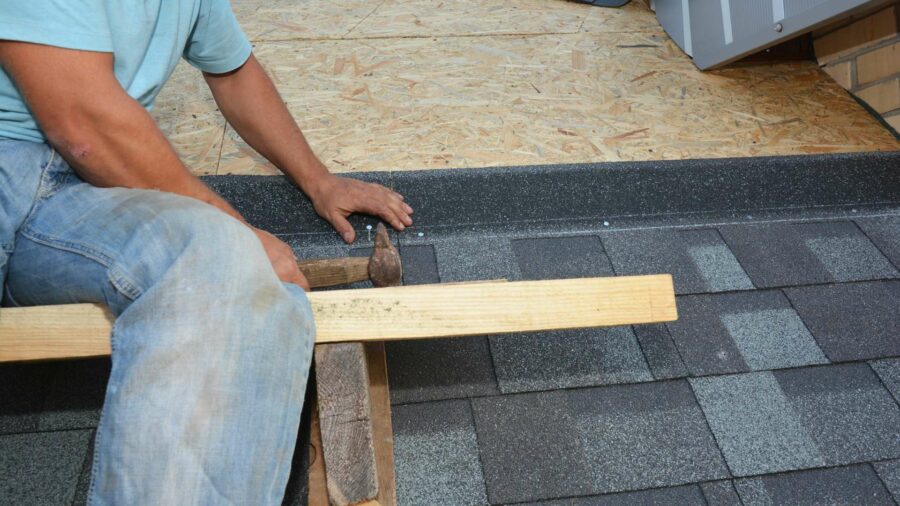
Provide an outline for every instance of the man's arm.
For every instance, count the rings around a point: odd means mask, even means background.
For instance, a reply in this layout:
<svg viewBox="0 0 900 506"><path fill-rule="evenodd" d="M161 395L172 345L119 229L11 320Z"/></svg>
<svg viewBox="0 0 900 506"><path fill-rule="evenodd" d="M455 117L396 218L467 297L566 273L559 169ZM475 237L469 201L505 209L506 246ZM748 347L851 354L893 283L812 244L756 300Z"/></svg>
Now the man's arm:
<svg viewBox="0 0 900 506"><path fill-rule="evenodd" d="M157 189L190 197L206 202L242 221L241 215L219 196L188 171L145 109L127 94L115 78L112 53L73 50L22 42L0 41L0 65L13 79L49 142L84 180L96 186ZM288 246L264 231L254 229L281 279L307 286Z"/></svg>
<svg viewBox="0 0 900 506"><path fill-rule="evenodd" d="M345 218L356 211L379 216L399 231L412 224L412 208L404 202L401 195L382 186L333 176L312 152L301 131L287 109L273 84L253 55L242 67L225 74L203 74L224 116L246 142L294 181L310 198L318 214L330 222L348 243L354 240L354 230Z"/></svg>

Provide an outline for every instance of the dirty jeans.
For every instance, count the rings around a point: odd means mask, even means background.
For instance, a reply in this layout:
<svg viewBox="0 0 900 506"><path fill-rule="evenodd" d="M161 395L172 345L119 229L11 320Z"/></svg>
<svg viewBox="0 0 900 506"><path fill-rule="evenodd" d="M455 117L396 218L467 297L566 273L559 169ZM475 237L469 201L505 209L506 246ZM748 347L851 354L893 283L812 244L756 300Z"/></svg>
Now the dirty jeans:
<svg viewBox="0 0 900 506"><path fill-rule="evenodd" d="M280 504L288 480L311 359L314 328L310 307L302 289L278 281L256 236L243 224L201 201L156 191L95 187L82 181L56 152L45 144L0 139L0 282L5 306L97 302L107 304L117 317L111 334L112 367L96 437L88 504L153 505L233 504L244 505Z"/></svg>

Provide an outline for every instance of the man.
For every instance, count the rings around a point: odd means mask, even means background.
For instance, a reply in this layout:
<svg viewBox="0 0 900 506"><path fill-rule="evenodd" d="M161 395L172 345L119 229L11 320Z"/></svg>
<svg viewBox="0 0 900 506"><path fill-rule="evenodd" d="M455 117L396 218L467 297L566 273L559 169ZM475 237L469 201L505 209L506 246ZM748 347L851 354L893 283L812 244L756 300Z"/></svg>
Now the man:
<svg viewBox="0 0 900 506"><path fill-rule="evenodd" d="M355 233L345 218L354 211L378 215L399 230L411 224L411 209L399 195L383 187L331 176L312 151L258 62L225 0L0 0L0 277L5 305L103 302L118 316L112 334L112 370L96 437L88 504L275 504L281 501L289 474L312 351L314 324L302 287L307 288L290 248L272 235L247 224L237 212L186 169L146 111L182 56L201 71L226 119L249 144L277 166L311 198L315 208L350 243Z"/></svg>

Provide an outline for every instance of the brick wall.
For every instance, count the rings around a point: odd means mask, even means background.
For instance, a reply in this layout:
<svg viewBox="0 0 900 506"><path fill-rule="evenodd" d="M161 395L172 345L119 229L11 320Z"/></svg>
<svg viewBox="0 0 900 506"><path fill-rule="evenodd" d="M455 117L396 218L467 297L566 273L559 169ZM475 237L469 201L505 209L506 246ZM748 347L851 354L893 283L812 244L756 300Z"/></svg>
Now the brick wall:
<svg viewBox="0 0 900 506"><path fill-rule="evenodd" d="M892 5L862 18L839 24L814 32L814 47L816 56L823 69L841 85L874 109L896 130L900 131L900 1Z"/></svg>

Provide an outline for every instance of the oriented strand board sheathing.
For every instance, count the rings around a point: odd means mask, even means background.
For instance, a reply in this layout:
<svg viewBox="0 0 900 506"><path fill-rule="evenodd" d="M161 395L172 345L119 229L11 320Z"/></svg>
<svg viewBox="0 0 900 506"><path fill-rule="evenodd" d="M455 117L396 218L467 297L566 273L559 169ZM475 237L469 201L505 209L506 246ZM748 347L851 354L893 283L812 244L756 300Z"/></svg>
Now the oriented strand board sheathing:
<svg viewBox="0 0 900 506"><path fill-rule="evenodd" d="M257 43L256 54L270 72L290 108L324 162L337 172L608 161L756 156L899 149L900 145L814 63L741 66L703 73L665 35L653 33L582 33L561 35L418 38ZM273 172L228 128L218 173L264 174Z"/></svg>
<svg viewBox="0 0 900 506"><path fill-rule="evenodd" d="M152 116L189 169L196 174L215 174L218 163L226 121L218 110L211 93L199 71L183 61L178 64L175 71L160 93L151 112Z"/></svg>
<svg viewBox="0 0 900 506"><path fill-rule="evenodd" d="M297 39L338 39L345 36L379 6L379 2L367 0L232 0L232 8L244 31L252 41L292 40Z"/></svg>

